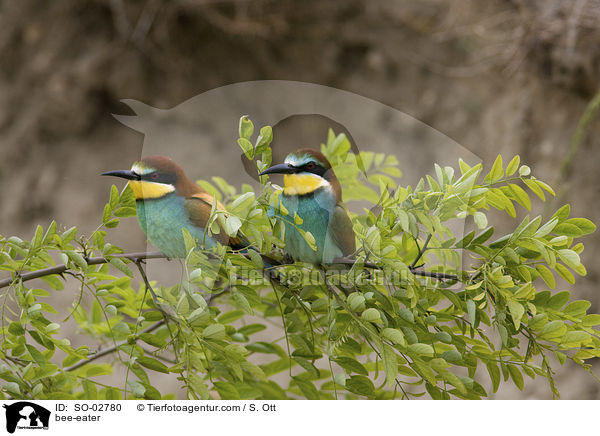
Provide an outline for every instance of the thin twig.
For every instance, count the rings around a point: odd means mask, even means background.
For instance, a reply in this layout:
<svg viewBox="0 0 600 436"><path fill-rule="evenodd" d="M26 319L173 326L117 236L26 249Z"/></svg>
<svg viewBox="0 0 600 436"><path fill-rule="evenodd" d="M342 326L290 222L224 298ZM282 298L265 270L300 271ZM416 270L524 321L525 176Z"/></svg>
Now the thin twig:
<svg viewBox="0 0 600 436"><path fill-rule="evenodd" d="M91 357L86 360L83 360L69 367L64 369L64 371L73 371L91 362L116 351L120 346L128 344L130 340L125 340L123 341L95 354L95 355ZM138 334L138 336L144 333L149 333L155 330L167 322L163 319L141 331Z"/></svg>
<svg viewBox="0 0 600 436"><path fill-rule="evenodd" d="M135 260L135 263L147 289L150 293L157 308L162 311L162 310L158 301L158 298L152 287L142 266L141 267L142 259L139 258ZM163 311L163 316L164 314L166 318L166 315Z"/></svg>
<svg viewBox="0 0 600 436"><path fill-rule="evenodd" d="M458 281L459 280L458 276L453 274L424 271L412 265L408 267L412 274L419 276L429 277L439 279L445 279ZM356 260L354 259L343 257L333 259L335 264L340 264L352 266L356 263ZM377 269L381 269L381 267L371 262L364 262L363 265L366 268Z"/></svg>
<svg viewBox="0 0 600 436"><path fill-rule="evenodd" d="M154 356L156 358L164 361L171 364L175 364L177 363L175 360L168 357L162 356L153 351L141 346L140 347L146 354Z"/></svg>
<svg viewBox="0 0 600 436"><path fill-rule="evenodd" d="M12 277L0 280L0 289L8 286L15 282L17 278L23 282L50 275L61 274L68 270L67 264L61 264L56 266L38 270L22 274L17 274L17 277ZM137 263L142 260L149 259L168 259L169 257L160 252L136 252L132 253L115 254L109 258L116 258L127 259ZM414 275L422 276L440 279L458 280L458 276L452 274L429 272L418 269L412 266L408 267ZM85 258L87 265L97 265L111 262L105 257ZM354 265L357 260L348 258L336 258L333 262L339 264ZM369 262L363 262L365 268L380 269L379 265ZM284 265L285 262L278 264Z"/></svg>
<svg viewBox="0 0 600 436"><path fill-rule="evenodd" d="M18 277L22 282L54 274L60 274L68 270L68 266L65 264L61 264L56 266L43 269L22 274L17 274L17 277L13 277L1 280L0 283L0 289L11 285ZM169 258L161 252L138 252L136 253L127 253L111 255L110 258L115 258L128 259L135 262L135 261L144 259ZM87 265L95 265L109 263L110 259L102 257L85 258Z"/></svg>
<svg viewBox="0 0 600 436"><path fill-rule="evenodd" d="M414 269L410 267L409 268L412 274L420 276L429 277L439 279L445 279L458 281L459 279L457 275L444 273L432 272L415 269Z"/></svg>
<svg viewBox="0 0 600 436"><path fill-rule="evenodd" d="M411 269L415 268L419 260L420 260L424 253L432 237L432 234L430 233L427 238L422 248L419 248L419 251L417 256L413 262L410 266ZM415 238L415 241L418 248L418 242Z"/></svg>

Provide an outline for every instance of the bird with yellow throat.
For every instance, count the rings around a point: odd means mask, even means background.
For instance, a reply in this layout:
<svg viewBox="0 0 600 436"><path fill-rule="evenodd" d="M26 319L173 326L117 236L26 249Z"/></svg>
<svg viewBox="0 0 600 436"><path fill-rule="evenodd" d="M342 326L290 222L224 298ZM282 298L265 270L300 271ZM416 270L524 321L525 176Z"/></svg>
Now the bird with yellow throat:
<svg viewBox="0 0 600 436"><path fill-rule="evenodd" d="M212 206L216 202L216 210L225 211L225 207L211 195L188 178L181 167L166 156L149 156L134 163L130 170L109 171L101 175L118 177L128 180L136 200L137 216L139 224L150 242L164 254L171 258L185 258L187 253L182 229L184 228L206 248L210 249L218 243L229 246L235 250L245 249L249 244L243 235L239 234L235 237L229 237L222 227L218 234L211 234L206 228L211 218Z"/></svg>
<svg viewBox="0 0 600 436"><path fill-rule="evenodd" d="M313 149L303 148L288 155L282 164L275 165L259 174L284 174L284 188L281 196L281 203L287 211L287 216L282 218L284 229L285 252L295 260L315 264L332 264L336 258L347 257L355 252L355 235L348 210L342 201L342 189L329 161L323 154ZM316 251L308 244L302 232L310 232L315 239ZM300 224L295 223L294 218L297 214Z"/></svg>

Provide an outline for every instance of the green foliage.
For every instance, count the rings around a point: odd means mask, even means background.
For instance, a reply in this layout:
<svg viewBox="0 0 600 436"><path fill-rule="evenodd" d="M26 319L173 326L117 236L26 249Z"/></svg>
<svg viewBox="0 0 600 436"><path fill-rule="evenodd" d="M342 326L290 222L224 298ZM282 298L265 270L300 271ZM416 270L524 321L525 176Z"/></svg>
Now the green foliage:
<svg viewBox="0 0 600 436"><path fill-rule="evenodd" d="M178 392L162 393L153 385L155 373L169 374L190 399L259 399L410 398L427 395L435 399L455 398L476 399L497 391L501 381L514 383L520 390L536 374L547 379L554 395L558 396L550 363L551 354L562 364L568 359L590 371L586 359L600 356L599 314L587 314L590 302L572 299L568 291L555 291L558 276L570 283L586 272L580 258L584 246L575 240L596 230L586 218L571 218L568 204L548 218L526 216L511 233L496 237L494 227L487 227L490 207L517 217L517 208L532 209L531 192L542 200L555 193L514 156L506 166L499 155L487 175L481 166L459 162L459 170L435 165L435 174L424 177L415 187L398 185L401 174L396 157L369 152L351 153L348 139L331 131L321 150L329 158L344 189L344 201L369 201L373 207L352 218L357 240L356 264L340 270L298 263L270 267L271 278L263 274L264 261L255 250L237 254L221 247L211 252L198 250L189 234L184 235L189 251L183 281L172 287L153 284L154 301L136 263L120 255L124 250L107 241L107 230L118 225L121 218L135 216L135 201L129 187L120 192L113 186L98 229L89 237L79 236L75 227L60 232L54 221L46 230L38 225L30 242L14 237L0 237L0 268L12 278L3 291L1 320L2 338L0 375L3 397L49 399L175 398ZM283 261L282 225L272 212L281 189L262 176L260 193L245 184L239 190L217 177L198 183L226 205L227 213L213 211L212 221L219 219L230 236L241 230L261 253ZM246 158L254 162L259 173L271 164L271 127L262 127L256 136L252 122L244 116L240 121L238 142ZM49 304L51 293L62 291L66 280L80 284L70 308L56 308ZM89 345L75 348L62 332L67 319L75 322ZM24 280L25 274L56 266L56 259L65 264L66 273L44 275L44 285ZM456 281L414 275L414 261L428 271L456 275ZM472 221L477 228L462 235L451 231L449 223ZM100 376L116 372L123 375L121 384L106 385ZM105 364L98 358L98 349L106 350ZM107 262L90 263L92 257L103 257Z"/></svg>

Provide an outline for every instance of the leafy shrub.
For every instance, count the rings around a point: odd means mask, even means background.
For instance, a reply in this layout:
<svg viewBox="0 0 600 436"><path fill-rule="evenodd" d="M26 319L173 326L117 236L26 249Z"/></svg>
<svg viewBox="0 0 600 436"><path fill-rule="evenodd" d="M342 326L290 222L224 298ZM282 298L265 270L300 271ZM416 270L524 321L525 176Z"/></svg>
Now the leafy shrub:
<svg viewBox="0 0 600 436"><path fill-rule="evenodd" d="M213 210L210 229L218 232L217 220L231 236L242 230L258 250L239 253L220 247L212 252L196 248L196 241L184 231L188 253L183 281L172 287L149 283L141 265L146 254L129 254L106 238L121 218L135 216L135 199L127 186L120 194L114 185L99 228L86 238L75 227L60 231L54 221L46 230L38 226L31 241L1 236L0 268L11 274L3 283L1 368L2 396L14 398L63 399L175 398L176 392L160 393L153 383L154 372L171 374L188 398L257 399L410 398L428 394L433 399L456 398L475 399L489 395L479 381L490 380L494 392L509 379L522 390L526 377L544 376L558 398L549 357L562 364L568 359L590 371L586 359L600 356L600 340L594 326L600 324L600 315L586 313L591 303L572 299L567 291L555 292L555 273L570 283L587 272L579 259L584 246L575 240L596 230L586 218L571 218L568 204L562 207L548 219L525 217L510 234L494 238L494 227L488 227L486 211L493 207L515 218L517 207L532 208L528 190L543 200L554 192L515 157L505 166L500 155L484 177L481 166L459 162L459 170L435 165L435 176L426 175L414 188L397 185L401 174L395 156L369 152L351 153L347 137L331 132L321 150L329 158L344 189L344 201L369 201L374 207L352 217L358 243L354 265L335 269L298 263L266 266L258 252L283 262L281 223L273 213L280 191L263 176L259 194L246 184L239 191L221 178L198 182L227 206L227 214ZM260 172L271 164L271 128L263 126L253 144L254 127L248 118L241 118L238 144ZM74 319L90 345L76 348L61 333L61 324L49 320L47 314ZM71 308L57 308L48 303L52 293L62 290L66 279L80 283ZM458 237L447 225L471 217L478 228ZM97 379L116 370L123 374L122 382L111 386ZM42 277L45 287L29 287L33 277ZM274 325L277 333L266 335L268 325ZM83 294L91 296L91 304L83 304Z"/></svg>

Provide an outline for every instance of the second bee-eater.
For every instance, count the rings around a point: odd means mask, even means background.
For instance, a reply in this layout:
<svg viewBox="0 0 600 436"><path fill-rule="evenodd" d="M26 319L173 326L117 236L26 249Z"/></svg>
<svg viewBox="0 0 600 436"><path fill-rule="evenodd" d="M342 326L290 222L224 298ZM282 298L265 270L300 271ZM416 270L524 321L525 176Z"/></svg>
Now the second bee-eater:
<svg viewBox="0 0 600 436"><path fill-rule="evenodd" d="M315 264L332 264L336 258L349 256L355 252L355 237L349 212L342 201L342 190L329 162L323 154L315 150L305 148L297 150L286 157L283 164L275 165L264 171L260 175L280 173L284 175L284 188L280 198L282 204L287 211L287 216L281 216L285 228L284 232L285 252L295 260ZM315 239L316 251L308 244L298 228L305 232L310 232ZM296 214L301 220L295 220Z"/></svg>
<svg viewBox="0 0 600 436"><path fill-rule="evenodd" d="M109 171L102 175L120 177L129 180L129 184L135 196L138 222L150 242L164 254L172 258L186 258L186 249L182 229L184 228L206 248L212 248L217 242L235 249L242 249L248 246L247 240L240 234L236 237L230 238L221 227L219 234L212 234L205 228L211 216L212 207L216 199L188 178L181 167L165 156L150 156L134 163L130 170ZM218 200L215 207L222 211L226 210Z"/></svg>

